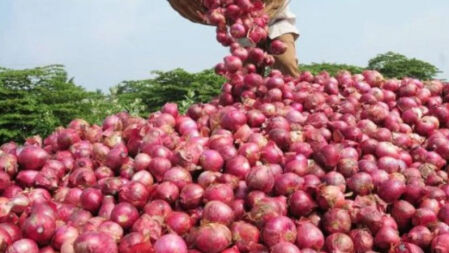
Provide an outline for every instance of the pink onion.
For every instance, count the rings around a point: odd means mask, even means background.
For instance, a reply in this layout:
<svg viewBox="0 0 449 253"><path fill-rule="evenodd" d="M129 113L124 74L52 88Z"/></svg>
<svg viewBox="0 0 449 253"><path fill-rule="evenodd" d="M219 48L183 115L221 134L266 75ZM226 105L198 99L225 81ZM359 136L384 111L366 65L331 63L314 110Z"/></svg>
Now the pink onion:
<svg viewBox="0 0 449 253"><path fill-rule="evenodd" d="M231 232L225 225L214 223L209 223L201 226L197 232L195 240L195 244L198 249L204 252L209 252L216 253L220 252L226 248L231 244L232 236Z"/></svg>
<svg viewBox="0 0 449 253"><path fill-rule="evenodd" d="M295 242L297 235L297 231L295 225L292 220L287 217L283 216L275 217L270 219L265 223L262 235L264 242L270 247L275 245L280 242Z"/></svg>
<svg viewBox="0 0 449 253"><path fill-rule="evenodd" d="M297 236L296 245L301 249L305 248L309 248L317 250L320 250L324 245L324 241L325 241L323 233L316 226L309 222L302 221L298 223L297 230Z"/></svg>
<svg viewBox="0 0 449 253"><path fill-rule="evenodd" d="M40 213L34 213L27 219L26 219L21 228L24 236L37 242L41 244L45 244L49 242L53 235L55 231L56 226L54 218L44 214Z"/></svg>
<svg viewBox="0 0 449 253"><path fill-rule="evenodd" d="M16 241L12 244L6 249L6 253L38 253L39 251L38 245L33 240L27 239L21 239Z"/></svg>
<svg viewBox="0 0 449 253"><path fill-rule="evenodd" d="M80 235L74 242L74 249L75 253L93 253L108 252L115 253L119 251L116 244L112 238L104 233L91 231Z"/></svg>
<svg viewBox="0 0 449 253"><path fill-rule="evenodd" d="M125 202L124 202L117 204L114 208L111 213L111 220L117 223L126 229L127 228L131 227L133 224L138 218L139 217L138 212L136 208L130 204Z"/></svg>
<svg viewBox="0 0 449 253"><path fill-rule="evenodd" d="M26 146L20 153L18 157L18 162L20 166L24 169L29 170L39 170L45 163L48 158L48 153L44 150L38 147L34 146Z"/></svg>
<svg viewBox="0 0 449 253"><path fill-rule="evenodd" d="M185 242L181 237L175 234L167 234L158 239L154 245L154 249L155 253L171 253L173 252L186 253L188 252L186 243Z"/></svg>
<svg viewBox="0 0 449 253"><path fill-rule="evenodd" d="M326 238L326 248L331 252L353 252L354 250L354 245L352 239L347 235L343 233L335 233L333 234L332 234Z"/></svg>

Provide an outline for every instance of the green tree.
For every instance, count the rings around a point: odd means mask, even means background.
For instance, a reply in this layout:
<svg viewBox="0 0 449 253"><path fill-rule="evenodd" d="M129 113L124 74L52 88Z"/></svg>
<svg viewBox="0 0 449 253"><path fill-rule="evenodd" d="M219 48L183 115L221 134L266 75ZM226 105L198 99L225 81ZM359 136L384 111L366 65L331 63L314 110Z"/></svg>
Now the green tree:
<svg viewBox="0 0 449 253"><path fill-rule="evenodd" d="M191 104L195 103L208 102L212 98L219 94L221 87L224 82L223 78L217 75L211 70L207 70L197 73L189 73L182 69L176 69L168 72L156 71L152 72L155 76L154 78L136 81L124 81L113 88L117 95L120 104L129 104L137 98L139 98L145 106L145 113L156 111L163 105L168 102L173 102L178 103L181 111L185 111Z"/></svg>
<svg viewBox="0 0 449 253"><path fill-rule="evenodd" d="M361 73L364 69L365 68L353 65L344 64L330 63L322 62L324 63L315 63L300 65L300 70L303 71L309 71L313 74L315 75L321 73L319 72L327 71L330 75L335 76L338 72L342 70L346 70L352 73L352 74L356 74Z"/></svg>
<svg viewBox="0 0 449 253"><path fill-rule="evenodd" d="M381 54L370 60L369 59L368 69L376 70L383 74L385 77L392 78L397 78L410 77L419 79L423 80L427 80L434 79L438 73L440 73L438 68L431 64L415 58L408 58L404 55L392 52L386 52L388 53Z"/></svg>
<svg viewBox="0 0 449 253"><path fill-rule="evenodd" d="M82 87L75 84L73 79L68 79L67 73L62 65L52 65L30 69L15 70L0 68L0 143L13 140L19 142L28 136L38 134L42 136L46 136L52 132L57 126L65 126L72 120L76 118L82 118L92 123L99 123L108 115L129 109L133 112L142 108L139 103L130 103L125 106L120 105L117 98L112 94L107 96L99 92L91 92L87 91Z"/></svg>

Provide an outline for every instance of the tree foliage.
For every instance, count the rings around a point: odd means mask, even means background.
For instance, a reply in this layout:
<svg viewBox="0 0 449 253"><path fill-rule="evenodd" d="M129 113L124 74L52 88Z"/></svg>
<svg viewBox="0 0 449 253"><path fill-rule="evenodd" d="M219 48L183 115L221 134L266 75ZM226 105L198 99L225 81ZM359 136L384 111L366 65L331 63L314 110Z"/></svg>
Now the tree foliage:
<svg viewBox="0 0 449 253"><path fill-rule="evenodd" d="M0 143L13 140L16 141L21 141L28 136L38 134L45 136L52 132L56 127L65 125L75 118L83 118L93 123L99 123L108 115L125 109L117 103L113 103L113 96L106 96L97 92L90 92L79 86L74 84L73 79L68 79L67 74L62 65L51 65L32 69L14 70L0 68Z"/></svg>
<svg viewBox="0 0 449 253"><path fill-rule="evenodd" d="M191 104L205 102L218 95L224 80L222 77L218 76L211 70L207 70L197 73L189 73L182 69L176 69L168 72L154 71L155 78L136 81L125 81L114 87L112 91L117 94L118 99L120 104L127 104L134 99L139 98L145 107L144 112L152 112L157 110L164 104L168 102L173 102L178 103L181 111L186 110Z"/></svg>
<svg viewBox="0 0 449 253"><path fill-rule="evenodd" d="M332 76L336 75L339 71L343 70L347 70L351 72L353 74L357 74L362 72L365 68L353 65L343 64L332 63L328 63L324 62L325 63L314 63L301 65L300 68L301 71L309 71L313 74L315 75L320 73L321 72L326 71Z"/></svg>
<svg viewBox="0 0 449 253"><path fill-rule="evenodd" d="M397 53L391 52L386 52L388 53L381 54L370 60L367 68L379 71L381 73L385 76L389 78L397 78L410 77L419 79L423 80L427 80L434 79L438 73L440 73L438 68L431 64L415 58L408 58L405 56Z"/></svg>

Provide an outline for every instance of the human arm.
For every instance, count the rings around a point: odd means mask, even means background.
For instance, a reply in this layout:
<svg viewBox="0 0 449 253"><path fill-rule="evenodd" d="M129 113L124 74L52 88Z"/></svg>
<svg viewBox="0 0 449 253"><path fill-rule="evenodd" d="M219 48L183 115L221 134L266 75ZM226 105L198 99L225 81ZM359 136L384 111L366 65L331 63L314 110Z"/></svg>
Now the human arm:
<svg viewBox="0 0 449 253"><path fill-rule="evenodd" d="M204 14L206 11L202 4L201 0L168 0L168 1L172 7L174 9L182 16L187 19L195 23L206 24L207 24L205 18L204 19Z"/></svg>

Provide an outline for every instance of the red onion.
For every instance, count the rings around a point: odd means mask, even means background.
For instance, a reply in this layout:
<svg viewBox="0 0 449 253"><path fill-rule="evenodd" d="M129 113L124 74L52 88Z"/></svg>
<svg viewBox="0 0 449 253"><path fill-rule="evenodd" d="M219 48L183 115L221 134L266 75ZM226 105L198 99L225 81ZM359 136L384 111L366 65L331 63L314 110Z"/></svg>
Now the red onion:
<svg viewBox="0 0 449 253"><path fill-rule="evenodd" d="M348 181L348 187L353 191L359 195L366 195L370 193L374 188L371 175L367 173L363 172L359 172L350 177Z"/></svg>
<svg viewBox="0 0 449 253"><path fill-rule="evenodd" d="M134 163L136 170L139 171L147 169L151 161L151 157L148 154L144 153L139 153L135 158Z"/></svg>
<svg viewBox="0 0 449 253"><path fill-rule="evenodd" d="M180 194L180 201L181 205L185 208L194 208L198 206L201 202L204 194L204 190L200 185L194 184L186 184L188 185L184 186Z"/></svg>
<svg viewBox="0 0 449 253"><path fill-rule="evenodd" d="M300 253L301 251L294 244L287 242L281 242L271 247L271 252L274 253Z"/></svg>
<svg viewBox="0 0 449 253"><path fill-rule="evenodd" d="M391 212L392 217L396 220L400 227L406 227L410 221L411 219L415 214L415 209L412 204L408 202L403 200L399 200L399 201L394 202Z"/></svg>
<svg viewBox="0 0 449 253"><path fill-rule="evenodd" d="M114 208L111 213L111 220L117 223L125 229L131 227L133 224L138 218L139 217L138 212L136 208L130 204L125 202L124 202L117 204Z"/></svg>
<svg viewBox="0 0 449 253"><path fill-rule="evenodd" d="M179 189L176 184L172 183L173 182L166 181L156 186L155 191L155 198L158 198L166 201L170 203L172 203L176 201L179 197Z"/></svg>
<svg viewBox="0 0 449 253"><path fill-rule="evenodd" d="M138 182L142 184L146 187L149 188L153 185L154 181L153 176L147 171L138 171L133 175L131 180L134 181Z"/></svg>
<svg viewBox="0 0 449 253"><path fill-rule="evenodd" d="M180 167L174 167L164 173L163 181L166 181L174 183L179 189L181 189L187 184L191 183L192 179L191 174L187 170Z"/></svg>
<svg viewBox="0 0 449 253"><path fill-rule="evenodd" d="M12 244L12 239L9 233L2 228L0 228L0 250L4 251L8 246Z"/></svg>
<svg viewBox="0 0 449 253"><path fill-rule="evenodd" d="M181 237L175 234L167 234L158 239L154 245L154 252L157 253L169 253L173 252L186 253L188 252L186 243L185 242Z"/></svg>
<svg viewBox="0 0 449 253"><path fill-rule="evenodd" d="M325 209L335 207L341 207L344 203L345 199L344 195L338 186L329 185L328 186L324 186L320 188L320 191L318 197L318 203L321 207Z"/></svg>
<svg viewBox="0 0 449 253"><path fill-rule="evenodd" d="M354 245L352 239L347 235L343 233L334 233L332 234L326 238L326 240L325 244L328 251L333 252L345 252L349 253L350 252L354 252Z"/></svg>
<svg viewBox="0 0 449 253"><path fill-rule="evenodd" d="M68 219L68 220L67 224L71 225L77 228L79 228L83 226L92 216L92 215L90 212L83 209L75 209L72 213Z"/></svg>
<svg viewBox="0 0 449 253"><path fill-rule="evenodd" d="M300 155L296 155L294 159L286 163L285 167L285 171L294 173L300 176L304 176L308 174L309 174L309 170L307 158L303 155L299 154Z"/></svg>
<svg viewBox="0 0 449 253"><path fill-rule="evenodd" d="M351 218L349 214L346 210L338 208L332 208L327 211L324 215L323 220L323 227L326 232L330 234L335 233L347 233L350 231L351 227Z"/></svg>
<svg viewBox="0 0 449 253"><path fill-rule="evenodd" d="M340 152L337 147L336 145L327 145L323 147L316 153L316 159L322 164L329 167L333 167L337 165L339 161L340 157Z"/></svg>
<svg viewBox="0 0 449 253"><path fill-rule="evenodd" d="M151 215L160 216L164 218L172 211L171 207L169 203L163 200L158 199L150 202L145 205L144 210L145 213Z"/></svg>
<svg viewBox="0 0 449 253"><path fill-rule="evenodd" d="M415 226L420 225L426 225L437 221L437 214L431 210L427 208L417 208L415 214L412 218L412 222Z"/></svg>
<svg viewBox="0 0 449 253"><path fill-rule="evenodd" d="M149 192L146 187L146 186L139 182L129 182L129 183L121 187L119 191L119 197L120 201L122 201L127 202L139 208L143 207L146 203L149 197Z"/></svg>
<svg viewBox="0 0 449 253"><path fill-rule="evenodd" d="M299 217L307 215L313 211L317 206L316 202L315 202L309 194L303 191L299 190L295 192L294 192L290 198L289 201L289 207L290 213L297 217Z"/></svg>
<svg viewBox="0 0 449 253"><path fill-rule="evenodd" d="M109 221L105 221L99 225L98 228L98 232L100 232L104 233L108 235L112 238L118 243L121 239L122 238L124 233L123 229L120 225L115 222Z"/></svg>
<svg viewBox="0 0 449 253"><path fill-rule="evenodd" d="M119 252L127 253L140 252L152 252L153 248L150 241L149 241L141 234L137 232L134 232L127 234L120 242L119 248Z"/></svg>
<svg viewBox="0 0 449 253"><path fill-rule="evenodd" d="M154 216L150 216L147 214L143 214L133 225L131 231L141 233L145 238L149 238L152 242L154 242L160 238L162 234L162 230L161 219L158 217Z"/></svg>
<svg viewBox="0 0 449 253"><path fill-rule="evenodd" d="M148 168L149 172L154 176L157 181L161 181L165 172L169 170L172 166L171 162L167 158L157 157L156 157L151 160L151 161Z"/></svg>
<svg viewBox="0 0 449 253"><path fill-rule="evenodd" d="M17 160L18 160L19 165L24 169L29 170L39 170L44 165L47 160L49 156L47 152L44 150L38 147L34 146L26 146L20 153Z"/></svg>
<svg viewBox="0 0 449 253"><path fill-rule="evenodd" d="M248 223L242 221L238 221L233 223L231 227L232 237L236 246L237 246L240 251L248 251L251 247L251 245L256 244L259 240L259 235L260 237L259 231L256 227Z"/></svg>
<svg viewBox="0 0 449 253"><path fill-rule="evenodd" d="M208 187L205 191L204 196L204 201L207 202L215 200L221 201L225 203L230 203L234 198L233 190L231 186L228 184L213 184Z"/></svg>
<svg viewBox="0 0 449 253"><path fill-rule="evenodd" d="M39 173L38 171L30 170L22 170L21 172L20 170L16 177L16 182L17 180L18 184L24 187L28 187L33 186Z"/></svg>
<svg viewBox="0 0 449 253"><path fill-rule="evenodd" d="M213 223L220 223L225 225L229 225L233 222L234 218L234 213L232 209L227 205L224 203L220 201L210 201L205 205L202 220L202 224Z"/></svg>
<svg viewBox="0 0 449 253"><path fill-rule="evenodd" d="M275 245L280 242L295 242L297 235L296 227L292 220L287 217L283 216L275 217L270 219L265 223L262 235L264 242L270 247Z"/></svg>
<svg viewBox="0 0 449 253"><path fill-rule="evenodd" d="M249 173L251 169L248 159L246 157L239 155L236 156L226 161L226 165L225 169L226 173L229 173L238 177L241 179L245 179Z"/></svg>
<svg viewBox="0 0 449 253"><path fill-rule="evenodd" d="M226 248L230 245L232 240L232 236L231 232L225 225L214 223L208 223L210 224L202 225L199 229L196 234L195 242L196 248L204 252L209 252L216 253L220 252Z"/></svg>
<svg viewBox="0 0 449 253"><path fill-rule="evenodd" d="M33 240L27 239L21 239L16 241L12 244L6 249L6 253L38 253L39 251L38 245Z"/></svg>
<svg viewBox="0 0 449 253"><path fill-rule="evenodd" d="M309 248L317 250L320 250L324 245L324 241L325 241L323 233L316 226L309 222L304 221L300 221L298 224L297 229L297 236L296 245L301 249L305 248Z"/></svg>
<svg viewBox="0 0 449 253"><path fill-rule="evenodd" d="M13 176L17 173L18 167L17 160L16 156L12 155L13 154L3 153L5 154L0 154L0 170L6 172L8 175Z"/></svg>
<svg viewBox="0 0 449 253"><path fill-rule="evenodd" d="M372 249L374 240L372 236L369 232L369 231L361 229L355 229L350 232L350 235L352 239L354 245L354 249L356 253L359 253L366 252Z"/></svg>
<svg viewBox="0 0 449 253"><path fill-rule="evenodd" d="M434 252L447 252L449 251L448 247L449 247L448 241L449 243L449 234L444 234L436 236L432 241L431 246L431 251Z"/></svg>
<svg viewBox="0 0 449 253"><path fill-rule="evenodd" d="M392 202L400 198L401 196L405 191L406 187L404 183L398 180L394 179L390 179L384 182L379 186L378 193L381 198L387 202Z"/></svg>
<svg viewBox="0 0 449 253"><path fill-rule="evenodd" d="M264 166L257 166L253 168L252 168L247 177L246 181L250 189L258 190L262 191L266 193L271 192L274 186L274 177L271 171L268 167Z"/></svg>
<svg viewBox="0 0 449 253"><path fill-rule="evenodd" d="M280 195L289 195L302 187L304 183L304 179L293 173L284 173L277 177L276 178L274 188L275 188L275 192Z"/></svg>
<svg viewBox="0 0 449 253"><path fill-rule="evenodd" d="M78 236L79 235L78 231L75 227L66 225L64 226L58 227L55 231L55 233L52 239L52 246L57 250L61 249L62 244L68 242L74 242Z"/></svg>
<svg viewBox="0 0 449 253"><path fill-rule="evenodd" d="M179 212L171 212L171 213L167 215L165 221L169 230L179 235L183 235L189 231L193 225L189 215L185 213Z"/></svg>
<svg viewBox="0 0 449 253"><path fill-rule="evenodd" d="M82 234L74 241L74 253L92 253L109 252L113 253L118 251L117 245L111 237L103 233L99 232L90 231Z"/></svg>
<svg viewBox="0 0 449 253"><path fill-rule="evenodd" d="M100 208L103 199L103 195L99 189L92 188L88 188L83 191L83 192L80 197L80 201L81 205L84 209L88 210L94 213Z"/></svg>
<svg viewBox="0 0 449 253"><path fill-rule="evenodd" d="M11 242L14 242L22 238L22 234L20 228L12 223L0 223L0 229L6 232L9 236L11 240Z"/></svg>
<svg viewBox="0 0 449 253"><path fill-rule="evenodd" d="M200 157L200 163L202 167L206 170L215 171L220 171L223 166L224 162L223 158L221 156L217 151L213 150L205 150Z"/></svg>
<svg viewBox="0 0 449 253"><path fill-rule="evenodd" d="M41 244L47 243L52 237L55 231L56 226L54 218L44 214L40 213L33 213L30 217L26 219L21 228L24 236L37 242Z"/></svg>
<svg viewBox="0 0 449 253"><path fill-rule="evenodd" d="M391 246L400 242L400 239L398 231L393 228L386 226L384 226L376 233L374 241L374 244L378 247L382 249L387 249L391 247Z"/></svg>
<svg viewBox="0 0 449 253"><path fill-rule="evenodd" d="M410 230L406 236L407 240L408 241L422 248L427 248L430 244L433 238L433 234L431 232L427 227L423 226L416 226Z"/></svg>

